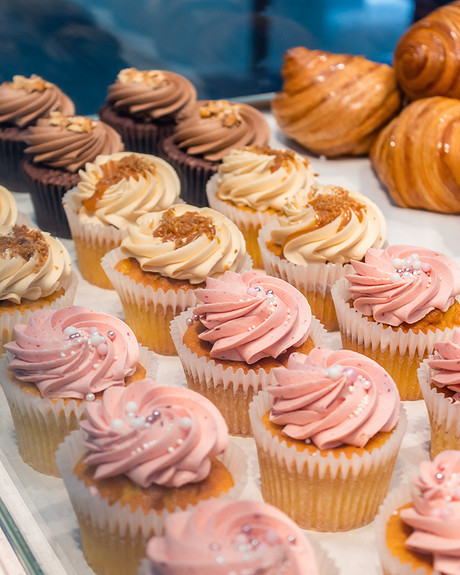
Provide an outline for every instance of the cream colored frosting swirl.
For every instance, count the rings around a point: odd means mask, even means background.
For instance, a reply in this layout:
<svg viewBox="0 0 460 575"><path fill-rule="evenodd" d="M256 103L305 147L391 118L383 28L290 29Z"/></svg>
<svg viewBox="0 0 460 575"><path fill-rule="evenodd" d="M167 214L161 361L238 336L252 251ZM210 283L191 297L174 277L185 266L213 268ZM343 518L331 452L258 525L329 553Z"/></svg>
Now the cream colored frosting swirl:
<svg viewBox="0 0 460 575"><path fill-rule="evenodd" d="M112 385L125 385L125 378L135 373L139 358L139 346L132 330L121 320L113 316L80 306L70 306L57 310L38 310L33 313L28 324L19 324L14 327L15 340L5 345L5 349L13 356L7 367L19 381L35 383L44 398L52 397L85 399L90 394L97 394Z"/></svg>
<svg viewBox="0 0 460 575"><path fill-rule="evenodd" d="M12 227L16 223L18 211L16 202L11 192L5 187L0 185L0 233L6 233L8 229Z"/></svg>
<svg viewBox="0 0 460 575"><path fill-rule="evenodd" d="M345 190L337 186L320 186L315 184L305 195L302 191L283 206L283 212L278 218L278 225L271 233L271 240L277 245L282 247L283 257L294 264L303 265L313 262L347 263L352 259L362 260L369 247L380 248L386 239L386 223L382 212L371 200L359 193Z"/></svg>
<svg viewBox="0 0 460 575"><path fill-rule="evenodd" d="M434 344L434 353L428 361L429 368L436 371L431 375L431 381L439 388L447 388L456 392L453 398L455 402L460 402L460 328L455 328L453 333L452 340L443 342L438 342Z"/></svg>
<svg viewBox="0 0 460 575"><path fill-rule="evenodd" d="M278 385L267 389L274 399L270 420L283 427L282 433L290 438L311 441L320 449L328 449L343 445L352 445L358 447L364 447L368 441L380 431L391 431L398 422L401 404L398 390L393 380L383 368L371 359L359 353L347 350L334 351L315 347L307 356L296 353L291 354L286 367L280 367L273 370Z"/></svg>
<svg viewBox="0 0 460 575"><path fill-rule="evenodd" d="M248 206L254 209L264 211L269 209L280 210L286 202L294 198L298 192L308 193L315 178L309 160L300 156L293 151L272 149L268 146L247 146L242 148L233 149L223 159L218 169L219 177L217 183L217 196L223 200L228 200L239 206Z"/></svg>
<svg viewBox="0 0 460 575"><path fill-rule="evenodd" d="M250 145L263 146L268 144L270 139L270 128L262 113L250 105L239 103L231 103L224 100L211 101L199 101L191 114L177 125L174 136L174 141L179 148L194 156L199 156L210 161L220 161L233 148Z"/></svg>
<svg viewBox="0 0 460 575"><path fill-rule="evenodd" d="M131 116L149 120L167 119L168 117L185 116L192 110L196 100L196 89L190 81L181 75L169 71L153 70L138 70L134 68L120 70L116 82L108 87L107 103L117 110L127 113Z"/></svg>
<svg viewBox="0 0 460 575"><path fill-rule="evenodd" d="M69 172L76 172L88 162L94 160L98 155L115 153L123 150L124 146L120 136L113 128L102 122L93 120L83 116L65 116L58 112L52 112L49 118L38 120L36 126L30 126L25 135L25 140L28 145L25 151L33 156L33 161L54 168L62 169Z"/></svg>
<svg viewBox="0 0 460 575"><path fill-rule="evenodd" d="M301 529L282 511L266 503L255 501L235 501L209 500L201 502L191 510L172 514L166 519L164 536L151 538L147 545L147 556L150 562L152 575L224 575L246 573L261 575L318 575L319 571L313 550Z"/></svg>
<svg viewBox="0 0 460 575"><path fill-rule="evenodd" d="M128 387L111 386L104 392L102 401L88 404L87 419L79 424L88 434L85 445L89 452L85 459L86 464L96 466L95 479L112 477L123 474L139 485L145 488L153 484L175 487L198 482L207 477L211 468L210 458L224 452L228 443L228 430L224 419L216 407L205 397L189 389L172 387L155 383L150 378L131 383Z"/></svg>
<svg viewBox="0 0 460 575"><path fill-rule="evenodd" d="M433 461L425 461L420 464L420 474L412 480L412 497L413 507L400 510L401 519L414 529L405 542L406 546L424 554L433 554L433 572L449 575L460 575L460 452L449 450L440 453Z"/></svg>
<svg viewBox="0 0 460 575"><path fill-rule="evenodd" d="M132 224L141 216L147 213L164 210L173 205L180 195L180 180L174 168L164 160L152 155L127 152L120 152L110 155L100 155L92 162L86 163L84 170L79 171L80 180L77 191L72 195L73 206L83 220L100 225L111 225L119 229L123 229Z"/></svg>
<svg viewBox="0 0 460 575"><path fill-rule="evenodd" d="M5 234L0 234L0 300L8 300L14 303L20 303L23 299L36 300L49 295L58 290L71 273L71 262L69 254L63 244L57 239L42 231L29 229L25 226L14 226Z"/></svg>
<svg viewBox="0 0 460 575"><path fill-rule="evenodd" d="M350 289L354 302L354 307L361 313L372 317L377 321L393 326L398 326L404 322L411 324L423 318L434 308L445 312L454 302L456 296L460 294L460 269L457 264L446 256L425 248L413 246L394 245L384 249L369 249L363 262L351 261L356 274L346 276L351 285Z"/></svg>
<svg viewBox="0 0 460 575"><path fill-rule="evenodd" d="M240 361L252 364L266 357L276 358L290 348L302 345L308 337L311 321L311 310L307 300L297 289L281 279L253 271L240 274L228 271L219 279L207 278L206 288L195 290L195 296L203 303L193 310L207 330L199 334L199 338L212 344L211 357L225 360Z"/></svg>
<svg viewBox="0 0 460 575"><path fill-rule="evenodd" d="M193 284L202 283L208 276L219 277L227 270L239 271L243 267L245 260L245 242L241 232L234 223L221 214L209 208L199 208L185 204L176 204L166 211L147 214L139 218L136 224L128 226L128 236L122 240L121 248L125 256L136 258L143 271L154 272L170 278L188 280Z"/></svg>
<svg viewBox="0 0 460 575"><path fill-rule="evenodd" d="M25 127L48 115L51 111L59 111L67 115L72 115L75 111L74 105L70 98L66 95L55 85L34 74L28 78L18 75L13 77L13 81L0 83L0 123L6 123L13 124L21 128Z"/></svg>

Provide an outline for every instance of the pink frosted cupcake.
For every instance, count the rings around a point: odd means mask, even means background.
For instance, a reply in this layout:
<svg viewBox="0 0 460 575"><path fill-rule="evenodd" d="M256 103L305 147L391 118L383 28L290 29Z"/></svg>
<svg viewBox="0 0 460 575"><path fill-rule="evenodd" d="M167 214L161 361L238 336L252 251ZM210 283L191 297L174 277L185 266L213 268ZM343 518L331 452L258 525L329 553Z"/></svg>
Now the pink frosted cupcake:
<svg viewBox="0 0 460 575"><path fill-rule="evenodd" d="M5 345L7 352L2 361L2 376L1 381L12 415L17 437L19 454L26 463L38 471L51 475L59 475L55 460L55 451L66 435L78 427L78 421L84 416L88 402L99 400L104 390L111 386L124 386L153 373L156 361L147 350L140 348L132 331L124 322L115 317L79 306L70 306L57 311L39 310L33 313L28 324L15 326L15 340Z"/></svg>
<svg viewBox="0 0 460 575"><path fill-rule="evenodd" d="M308 356L295 353L290 356L287 366L273 370L277 385L257 394L250 406L250 418L257 449L261 476L261 489L264 500L280 508L303 528L324 531L345 531L365 525L372 521L387 491L406 425L406 420L397 389L391 377L376 363L363 355L347 350L334 351L315 347Z"/></svg>
<svg viewBox="0 0 460 575"><path fill-rule="evenodd" d="M248 407L255 393L274 383L273 369L287 363L290 353L297 351L306 354L314 347L320 344L325 332L319 321L312 317L310 307L304 296L295 288L288 283L260 272L237 273L228 271L219 279L207 278L206 288L196 290L196 296L200 304L175 318L171 324L171 333L190 388L206 396L217 406L224 416L232 434L250 435Z"/></svg>

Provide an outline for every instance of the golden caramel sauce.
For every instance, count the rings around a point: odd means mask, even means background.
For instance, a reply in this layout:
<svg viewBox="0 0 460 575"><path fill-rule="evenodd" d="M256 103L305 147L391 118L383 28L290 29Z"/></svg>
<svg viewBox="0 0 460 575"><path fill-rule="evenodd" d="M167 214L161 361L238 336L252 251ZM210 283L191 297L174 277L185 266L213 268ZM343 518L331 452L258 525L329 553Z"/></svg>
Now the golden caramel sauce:
<svg viewBox="0 0 460 575"><path fill-rule="evenodd" d="M216 235L216 229L210 218L191 211L186 212L179 216L176 216L173 207L163 214L159 224L153 232L153 237L158 237L163 242L172 241L175 245L175 249L187 245L204 234L212 241Z"/></svg>

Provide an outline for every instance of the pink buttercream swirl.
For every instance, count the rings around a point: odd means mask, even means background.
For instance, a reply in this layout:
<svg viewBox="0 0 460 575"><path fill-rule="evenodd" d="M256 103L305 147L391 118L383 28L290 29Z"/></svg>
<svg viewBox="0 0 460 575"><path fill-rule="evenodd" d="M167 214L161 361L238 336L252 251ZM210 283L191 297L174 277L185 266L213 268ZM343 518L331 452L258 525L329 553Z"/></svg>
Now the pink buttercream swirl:
<svg viewBox="0 0 460 575"><path fill-rule="evenodd" d="M139 359L139 345L133 332L123 321L115 317L80 306L69 306L56 311L50 310L38 310L33 313L28 323L14 326L15 340L5 345L6 350L13 356L7 367L19 381L35 383L44 398L66 398L85 399L88 394L96 394L113 385L124 385L126 378L135 372Z"/></svg>
<svg viewBox="0 0 460 575"><path fill-rule="evenodd" d="M400 515L402 520L414 529L413 533L406 539L406 546L422 553L433 553L434 571L448 575L460 575L460 452L451 450L440 453L432 462L426 460L420 464L420 475L413 478L412 493L413 507L401 510Z"/></svg>
<svg viewBox="0 0 460 575"><path fill-rule="evenodd" d="M334 351L315 347L308 356L294 352L289 358L287 366L273 369L278 385L267 389L274 399L270 420L283 427L282 433L291 438L312 442L320 449L330 449L344 444L362 447L378 432L392 430L398 421L400 410L400 397L395 384L387 372L375 362L359 353L347 350Z"/></svg>
<svg viewBox="0 0 460 575"><path fill-rule="evenodd" d="M404 322L412 324L423 318L434 308L445 312L454 302L455 298L460 292L460 269L455 262L440 253L420 247L396 245L383 249L368 249L364 262L351 261L356 274L346 276L351 284L350 291L354 300L354 308L364 315L371 316L377 321L392 326L399 326Z"/></svg>
<svg viewBox="0 0 460 575"><path fill-rule="evenodd" d="M437 371L432 375L431 380L438 388L447 388L456 392L453 398L455 402L460 402L460 329L455 327L451 341L439 342L434 344L434 353L427 362L430 368Z"/></svg>
<svg viewBox="0 0 460 575"><path fill-rule="evenodd" d="M207 329L198 337L212 344L211 357L224 360L241 361L252 364L266 357L277 357L291 347L299 347L308 337L311 321L311 309L305 297L295 288L283 280L253 271L240 274L227 270L220 279L207 278L206 288L195 290L196 298L203 303L193 310Z"/></svg>
<svg viewBox="0 0 460 575"><path fill-rule="evenodd" d="M290 518L277 508L265 503L253 501L234 501L210 500L199 503L193 510L175 513L167 518L164 536L151 538L147 546L147 556L150 562L151 573L157 575L227 575L231 573L247 573L261 575L318 575L318 568L314 554L304 534Z"/></svg>
<svg viewBox="0 0 460 575"><path fill-rule="evenodd" d="M104 392L102 401L88 404L87 419L79 424L88 434L85 444L89 451L84 463L96 466L95 479L124 474L140 486L145 488L153 484L176 487L201 481L209 474L211 466L210 457L219 455L225 451L228 441L228 430L224 419L215 406L203 396L189 389L170 387L156 383L149 378L131 383L128 387L110 387Z"/></svg>

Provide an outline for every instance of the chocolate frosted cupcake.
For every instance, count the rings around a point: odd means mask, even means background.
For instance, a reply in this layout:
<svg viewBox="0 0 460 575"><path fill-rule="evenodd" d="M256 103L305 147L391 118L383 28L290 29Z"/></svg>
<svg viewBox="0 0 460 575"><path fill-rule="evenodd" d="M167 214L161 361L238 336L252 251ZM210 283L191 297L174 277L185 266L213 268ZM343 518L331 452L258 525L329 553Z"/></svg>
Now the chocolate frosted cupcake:
<svg viewBox="0 0 460 575"><path fill-rule="evenodd" d="M224 100L212 101L198 101L192 113L178 124L173 135L166 139L163 143L163 156L178 170L182 183L182 195L188 203L199 206L207 206L206 191L206 182L217 170L224 156L228 154L231 149L249 145L263 146L268 144L270 139L270 128L262 113L253 107L246 104L232 103Z"/></svg>
<svg viewBox="0 0 460 575"><path fill-rule="evenodd" d="M25 137L27 143L26 156L21 164L25 174L31 185L31 194L38 226L43 229L59 236L70 238L70 232L66 216L62 204L62 198L65 192L79 183L78 170L101 154L109 154L123 150L123 144L119 135L114 129L100 121L95 121L83 116L68 116L53 111L48 118L39 120L36 125L29 128Z"/></svg>
<svg viewBox="0 0 460 575"><path fill-rule="evenodd" d="M73 114L75 110L73 102L58 87L36 75L31 75L29 79L20 75L15 75L12 82L3 82L0 86L0 183L16 191L28 191L27 184L22 175L20 168L20 161L23 156L26 145L24 141L24 132L27 127L36 123L39 118L45 117L52 111L56 110L69 115Z"/></svg>
<svg viewBox="0 0 460 575"><path fill-rule="evenodd" d="M177 118L188 114L191 110L196 101L196 90L192 83L184 77L173 72L157 70L138 70L134 68L128 68L120 71L114 84L109 87L105 105L99 111L100 118L119 132L127 150L158 155L161 141L173 133Z"/></svg>

